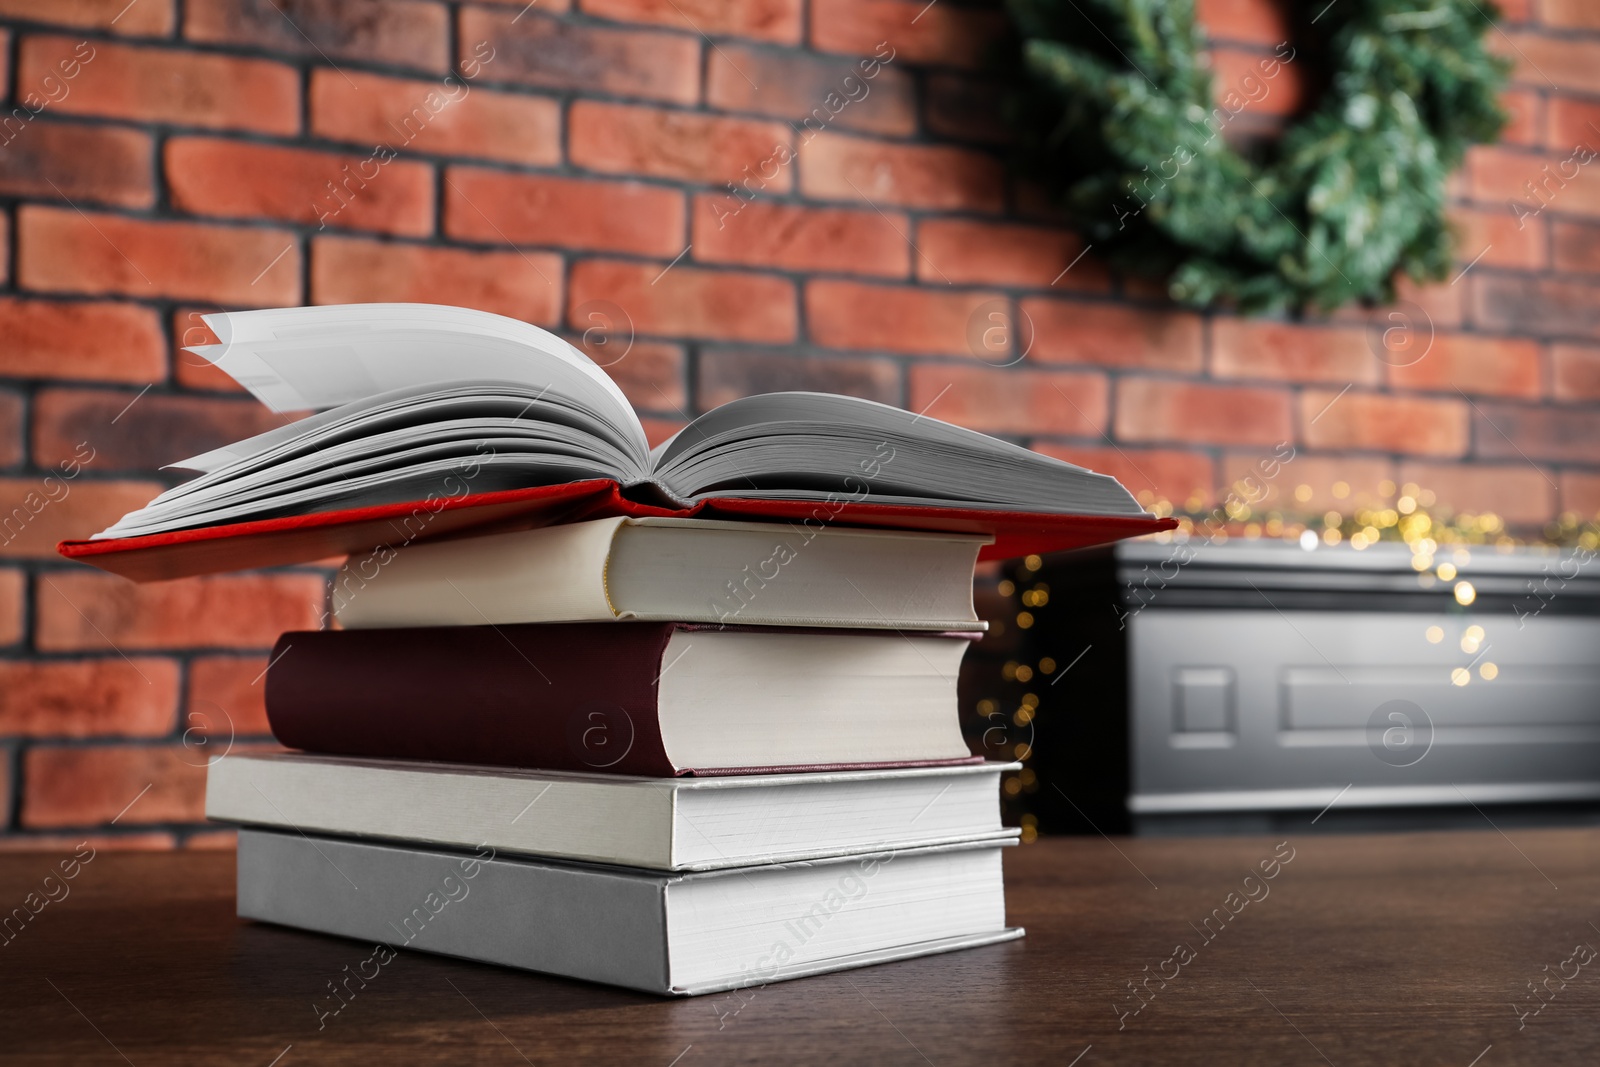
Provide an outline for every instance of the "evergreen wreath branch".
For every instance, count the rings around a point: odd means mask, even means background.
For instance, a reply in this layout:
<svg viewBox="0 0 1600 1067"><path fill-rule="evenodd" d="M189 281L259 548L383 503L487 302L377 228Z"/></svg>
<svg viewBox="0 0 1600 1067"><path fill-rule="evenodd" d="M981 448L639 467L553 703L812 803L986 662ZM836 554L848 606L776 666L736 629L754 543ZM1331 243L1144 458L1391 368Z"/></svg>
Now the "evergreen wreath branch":
<svg viewBox="0 0 1600 1067"><path fill-rule="evenodd" d="M1326 53L1327 87L1314 107L1288 129L1266 159L1247 158L1222 136L1231 119L1299 57L1287 41L1216 101L1191 0L1007 0L1023 39L1022 66L1026 89L1013 102L1024 168L1041 181L1087 239L1123 270L1166 278L1173 299L1195 307L1228 305L1249 313L1335 308L1353 301L1391 302L1399 274L1421 281L1449 276L1454 242L1445 218L1445 183L1470 144L1493 142L1507 120L1497 101L1511 64L1487 52L1483 39L1498 11L1476 0L1335 0L1306 28Z"/></svg>

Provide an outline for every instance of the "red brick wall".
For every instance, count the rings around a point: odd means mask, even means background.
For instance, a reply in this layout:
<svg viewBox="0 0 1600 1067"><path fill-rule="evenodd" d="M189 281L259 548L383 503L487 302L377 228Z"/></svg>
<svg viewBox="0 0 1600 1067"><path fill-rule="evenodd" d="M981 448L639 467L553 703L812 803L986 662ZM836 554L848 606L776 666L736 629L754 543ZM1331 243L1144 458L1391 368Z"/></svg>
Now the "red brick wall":
<svg viewBox="0 0 1600 1067"><path fill-rule="evenodd" d="M177 346L204 340L199 311L310 302L429 299L477 306L576 334L594 324L595 301L622 308L636 340L611 369L657 438L696 412L748 392L787 388L838 389L920 409L1114 472L1147 498L1208 501L1280 440L1301 449L1289 481L1312 486L1316 507L1344 480L1356 497L1405 480L1434 488L1442 502L1535 525L1566 509L1590 517L1600 506L1600 163L1546 186L1546 206L1520 224L1507 205L1585 142L1600 148L1600 19L1584 0L1519 0L1496 47L1518 61L1506 143L1475 152L1455 185L1465 276L1409 296L1430 353L1404 369L1374 358L1368 314L1297 325L1194 314L1165 305L1152 285L1117 278L1006 175L995 91L977 69L1005 22L994 7L919 0L557 0L447 3L434 0L0 0L0 86L6 93L0 164L0 516L27 515L0 537L0 825L10 846L85 833L131 845L226 843L200 826L204 758L234 733L241 745L265 741L259 677L277 632L318 623L325 587L314 567L139 587L55 559L55 541L96 531L155 492L163 463L272 426L276 419ZM1224 85L1285 34L1266 0L1203 0ZM1031 323L1027 357L977 358L972 339L993 311ZM1293 74L1254 110L1268 128L1296 105ZM869 93L807 129L801 120L863 84Z"/></svg>

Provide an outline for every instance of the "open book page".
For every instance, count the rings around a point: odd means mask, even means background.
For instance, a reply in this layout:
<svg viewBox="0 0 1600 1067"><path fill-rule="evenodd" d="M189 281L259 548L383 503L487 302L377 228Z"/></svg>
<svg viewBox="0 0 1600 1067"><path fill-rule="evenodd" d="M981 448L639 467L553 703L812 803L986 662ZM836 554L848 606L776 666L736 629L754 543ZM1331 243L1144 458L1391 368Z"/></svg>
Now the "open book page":
<svg viewBox="0 0 1600 1067"><path fill-rule="evenodd" d="M204 316L222 343L190 349L222 369L275 412L326 409L409 387L486 380L513 382L557 394L619 432L642 469L649 449L637 417L620 390L598 366L566 341L538 327L499 315L442 305L416 304L364 304L248 311ZM177 465L208 470L216 461L200 456Z"/></svg>
<svg viewBox="0 0 1600 1067"><path fill-rule="evenodd" d="M687 502L711 496L811 499L833 495L891 503L931 504L1111 515L1143 515L1143 507L1114 479L983 434L872 401L830 394L792 392L760 395L733 401L695 420L653 453L656 478L670 494Z"/></svg>
<svg viewBox="0 0 1600 1067"><path fill-rule="evenodd" d="M315 415L200 458L208 462L226 453L228 458L191 480L162 493L146 507L127 516L99 536L133 536L167 529L241 521L273 515L415 499L452 484L480 492L600 478L631 484L647 477L615 428L597 421L553 392L512 383L474 382L447 387L423 386L399 390Z"/></svg>
<svg viewBox="0 0 1600 1067"><path fill-rule="evenodd" d="M207 316L225 343L198 349L275 409L329 408L300 421L174 464L200 473L95 536L126 537L354 507L602 479L616 481L632 499L689 506L713 496L802 500L837 498L885 503L1112 516L1142 516L1143 510L1116 480L923 415L856 398L816 393L781 393L740 399L702 416L651 453L637 417L615 384L581 352L545 331L500 316L432 305L396 304L287 309Z"/></svg>

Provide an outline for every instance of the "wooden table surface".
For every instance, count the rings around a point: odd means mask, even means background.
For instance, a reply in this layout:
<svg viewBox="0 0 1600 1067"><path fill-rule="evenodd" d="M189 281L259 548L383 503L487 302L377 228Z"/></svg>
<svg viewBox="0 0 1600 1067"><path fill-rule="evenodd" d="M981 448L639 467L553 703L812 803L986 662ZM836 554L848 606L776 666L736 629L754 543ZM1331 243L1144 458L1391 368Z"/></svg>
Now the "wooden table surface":
<svg viewBox="0 0 1600 1067"><path fill-rule="evenodd" d="M1381 836L1292 835L1287 839L1052 839L1007 852L1009 919L1029 929L1021 942L769 986L734 998L671 1000L414 953L403 953L319 1031L314 1002L369 946L235 919L232 853L99 854L21 930L0 948L0 1063L9 1064L499 1064L625 1063L659 1067L738 1063L1006 1064L1443 1065L1600 1064L1600 961L1576 946L1600 946L1600 830L1488 831ZM0 908L20 907L67 854L25 853L0 858ZM1275 852L1294 857L1270 881L1245 879Z"/></svg>

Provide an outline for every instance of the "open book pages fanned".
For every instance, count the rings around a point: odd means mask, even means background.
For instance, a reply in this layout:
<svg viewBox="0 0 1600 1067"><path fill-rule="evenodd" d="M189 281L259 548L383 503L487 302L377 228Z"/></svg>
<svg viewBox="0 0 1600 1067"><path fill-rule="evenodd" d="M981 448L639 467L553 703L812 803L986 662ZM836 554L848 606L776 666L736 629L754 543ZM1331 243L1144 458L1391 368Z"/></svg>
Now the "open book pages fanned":
<svg viewBox="0 0 1600 1067"><path fill-rule="evenodd" d="M1149 518L1115 479L928 416L847 396L794 392L745 397L710 411L652 450L637 415L611 379L579 350L548 331L508 318L465 309L425 304L368 304L251 311L206 316L222 343L191 349L228 374L274 411L317 411L286 426L170 465L197 474L95 536L120 539L423 499L610 479L631 501L681 510L716 497L794 501L833 500L1082 516Z"/></svg>

